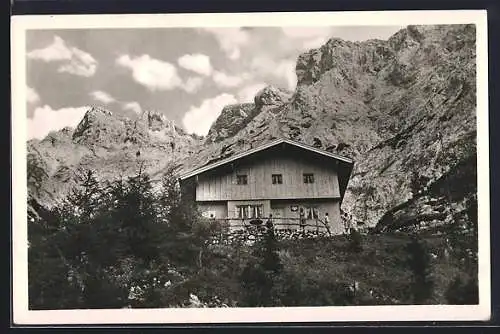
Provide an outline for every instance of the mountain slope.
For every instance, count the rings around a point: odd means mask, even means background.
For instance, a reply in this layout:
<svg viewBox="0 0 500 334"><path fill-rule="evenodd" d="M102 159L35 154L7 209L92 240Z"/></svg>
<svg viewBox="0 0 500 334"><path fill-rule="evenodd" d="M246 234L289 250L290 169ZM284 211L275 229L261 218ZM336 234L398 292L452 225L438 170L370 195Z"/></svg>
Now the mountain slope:
<svg viewBox="0 0 500 334"><path fill-rule="evenodd" d="M475 29L473 25L450 25L446 26L410 26L401 30L386 41L349 42L333 38L321 47L299 55L296 67L298 82L294 93L269 86L257 94L254 103L225 107L204 139L185 134L159 114L148 113L135 120L129 120L91 109L74 132L68 129L53 133L43 140L29 142L28 161L38 178L30 177L30 191L45 204L61 197L73 183L75 171L82 167L96 169L102 177L114 177L133 172L141 162L154 177L160 174L164 166L172 161L181 163L184 170L213 161L282 136L354 158L355 166L342 206L354 219L373 226L390 210L410 200L462 162L475 157L476 136L475 127ZM469 189L462 197L470 196Z"/></svg>

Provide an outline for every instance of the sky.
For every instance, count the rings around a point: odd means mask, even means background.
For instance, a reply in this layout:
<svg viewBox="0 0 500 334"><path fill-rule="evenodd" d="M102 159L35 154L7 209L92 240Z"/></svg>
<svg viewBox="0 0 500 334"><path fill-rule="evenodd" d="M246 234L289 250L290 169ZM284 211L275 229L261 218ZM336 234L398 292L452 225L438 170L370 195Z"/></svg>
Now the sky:
<svg viewBox="0 0 500 334"><path fill-rule="evenodd" d="M102 107L114 113L133 117L145 111L158 111L190 133L205 135L225 105L237 103L251 102L258 91L268 85L272 85L292 90L296 87L295 65L297 58L301 53L321 46L330 38L336 37L352 41L361 41L376 38L385 40L403 27L399 26L365 26L337 27L290 27L168 28L29 30L26 35L26 71L28 126L28 139L45 137L50 131L76 126L90 106Z"/></svg>

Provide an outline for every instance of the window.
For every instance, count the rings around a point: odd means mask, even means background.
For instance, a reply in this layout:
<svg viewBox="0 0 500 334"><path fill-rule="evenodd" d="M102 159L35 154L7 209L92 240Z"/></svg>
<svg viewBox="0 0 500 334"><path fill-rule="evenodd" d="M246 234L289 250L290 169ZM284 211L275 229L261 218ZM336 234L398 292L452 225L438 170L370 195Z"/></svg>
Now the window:
<svg viewBox="0 0 500 334"><path fill-rule="evenodd" d="M282 178L282 174L272 174L272 184L281 184L283 183Z"/></svg>
<svg viewBox="0 0 500 334"><path fill-rule="evenodd" d="M261 205L242 205L236 207L238 218L261 218L263 215L263 206Z"/></svg>
<svg viewBox="0 0 500 334"><path fill-rule="evenodd" d="M248 216L248 206L237 206L238 219L239 218L247 218Z"/></svg>
<svg viewBox="0 0 500 334"><path fill-rule="evenodd" d="M309 184L314 183L314 174L308 173L304 173L303 176L304 183Z"/></svg>
<svg viewBox="0 0 500 334"><path fill-rule="evenodd" d="M313 207L309 207L305 209L305 211L307 219L318 219L319 217L318 211L317 208Z"/></svg>
<svg viewBox="0 0 500 334"><path fill-rule="evenodd" d="M248 182L247 175L237 175L237 184L240 185L246 185Z"/></svg>

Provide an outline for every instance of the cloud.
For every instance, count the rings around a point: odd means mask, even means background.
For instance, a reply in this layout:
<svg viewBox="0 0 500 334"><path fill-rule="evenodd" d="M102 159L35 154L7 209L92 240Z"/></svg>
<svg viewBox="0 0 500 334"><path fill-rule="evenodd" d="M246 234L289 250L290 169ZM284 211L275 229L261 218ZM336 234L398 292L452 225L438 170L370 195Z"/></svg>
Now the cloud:
<svg viewBox="0 0 500 334"><path fill-rule="evenodd" d="M277 78L284 80L289 90L295 89L297 79L295 69L296 65L295 61L289 60L282 60L278 61L271 58L267 56L258 56L252 59L250 67L255 71L263 75L271 75Z"/></svg>
<svg viewBox="0 0 500 334"><path fill-rule="evenodd" d="M287 88L290 90L294 90L296 86L297 81L296 70L296 64L294 61L286 60L278 63L276 67L273 72L274 76L281 77L285 79L287 84Z"/></svg>
<svg viewBox="0 0 500 334"><path fill-rule="evenodd" d="M138 102L133 101L131 102L127 102L122 104L122 108L125 110L129 110L134 112L137 114L141 114L142 112L142 108Z"/></svg>
<svg viewBox="0 0 500 334"><path fill-rule="evenodd" d="M203 83L203 79L199 77L191 77L186 80L186 81L182 83L182 89L189 93L193 93L199 90Z"/></svg>
<svg viewBox="0 0 500 334"><path fill-rule="evenodd" d="M281 27L282 32L286 37L298 39L309 40L319 37L323 37L326 36L327 38L332 35L334 28L326 26L328 27Z"/></svg>
<svg viewBox="0 0 500 334"><path fill-rule="evenodd" d="M34 111L33 118L28 118L28 139L37 138L42 139L48 135L52 131L56 131L64 128L65 127L70 127L75 128L79 123L89 108L87 107L68 107L55 110L45 104L43 107L37 107Z"/></svg>
<svg viewBox="0 0 500 334"><path fill-rule="evenodd" d="M318 37L316 38L315 38L303 41L302 45L302 49L306 50L315 49L319 48L327 42L329 38L325 37Z"/></svg>
<svg viewBox="0 0 500 334"><path fill-rule="evenodd" d="M255 95L261 90L267 86L269 86L265 83L261 82L262 83L255 83L245 87L240 90L237 95L238 97L238 101L241 103L245 103L254 102Z"/></svg>
<svg viewBox="0 0 500 334"><path fill-rule="evenodd" d="M200 106L196 107L192 106L184 116L182 121L187 132L191 133L195 133L199 135L206 135L214 121L215 121L220 114L224 106L237 103L236 98L230 94L224 93L214 97L203 101Z"/></svg>
<svg viewBox="0 0 500 334"><path fill-rule="evenodd" d="M88 94L97 101L101 102L105 104L108 104L116 101L116 99L114 98L109 94L103 91L94 91Z"/></svg>
<svg viewBox="0 0 500 334"><path fill-rule="evenodd" d="M31 104L34 104L40 101L40 97L36 90L28 86L27 87L27 102Z"/></svg>
<svg viewBox="0 0 500 334"><path fill-rule="evenodd" d="M250 35L248 31L241 28L226 27L224 28L205 28L201 29L214 35L218 42L220 47L226 54L228 58L232 60L236 60L240 58L241 54L240 47L247 45L250 41Z"/></svg>
<svg viewBox="0 0 500 334"><path fill-rule="evenodd" d="M152 91L160 91L171 90L179 88L189 93L192 93L198 90L201 86L203 82L202 78L198 77L190 77L184 82L180 77L175 66L167 62L152 58L148 55L144 55L137 57L132 57L128 55L123 55L116 59L116 63L121 66L131 70L133 79L140 84L146 87Z"/></svg>
<svg viewBox="0 0 500 334"><path fill-rule="evenodd" d="M209 76L212 72L212 68L211 63L209 57L203 54L186 54L179 58L178 57L178 62L179 66L202 75Z"/></svg>
<svg viewBox="0 0 500 334"><path fill-rule="evenodd" d="M282 33L289 39L292 39L293 44L297 43L299 47L302 51L311 49L318 48L327 42L334 35L335 31L335 27L282 27L281 29Z"/></svg>
<svg viewBox="0 0 500 334"><path fill-rule="evenodd" d="M64 72L80 76L89 77L94 75L96 71L98 63L92 56L92 55L75 47L69 47L63 39L58 36L54 36L53 42L45 48L37 49L30 51L27 55L28 59L39 60L46 62L60 62L61 64L58 69L58 72Z"/></svg>
<svg viewBox="0 0 500 334"><path fill-rule="evenodd" d="M216 71L215 73L214 71L213 79L216 84L220 87L226 88L235 87L241 85L243 81L249 77L249 75L245 73L239 76L232 76L220 71Z"/></svg>
<svg viewBox="0 0 500 334"><path fill-rule="evenodd" d="M116 59L117 64L132 71L132 75L135 81L145 86L153 91L162 90L171 90L182 86L182 81L178 75L176 67L170 63L155 59L146 54L139 57L132 58L128 55L123 55Z"/></svg>

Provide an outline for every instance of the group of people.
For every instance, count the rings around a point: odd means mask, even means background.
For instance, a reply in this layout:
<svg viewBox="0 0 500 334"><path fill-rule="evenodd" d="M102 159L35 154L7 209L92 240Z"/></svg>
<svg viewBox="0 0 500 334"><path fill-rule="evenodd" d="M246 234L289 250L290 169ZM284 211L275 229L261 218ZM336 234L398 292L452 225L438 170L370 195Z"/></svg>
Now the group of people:
<svg viewBox="0 0 500 334"><path fill-rule="evenodd" d="M299 213L299 225L300 229L304 232L307 225L307 221L305 212L304 208L300 208ZM328 212L326 212L323 219L318 219L318 221L322 223L326 228L329 232L330 220ZM266 221L265 226L268 230L274 228L273 218L272 214L268 214L270 215ZM214 215L210 214L210 219L215 219ZM256 220L259 224L260 226L261 222L262 221Z"/></svg>
<svg viewBox="0 0 500 334"><path fill-rule="evenodd" d="M303 230L301 231L305 232L305 228L307 225L305 212L303 208L301 208L299 212L299 227ZM266 222L265 226L270 229L274 227L272 214L270 214ZM328 213L325 213L324 219L322 221L323 224L328 227L330 223L329 217Z"/></svg>

